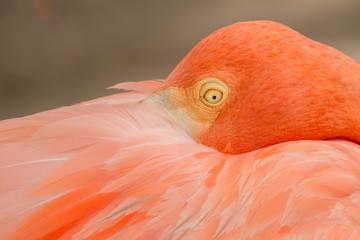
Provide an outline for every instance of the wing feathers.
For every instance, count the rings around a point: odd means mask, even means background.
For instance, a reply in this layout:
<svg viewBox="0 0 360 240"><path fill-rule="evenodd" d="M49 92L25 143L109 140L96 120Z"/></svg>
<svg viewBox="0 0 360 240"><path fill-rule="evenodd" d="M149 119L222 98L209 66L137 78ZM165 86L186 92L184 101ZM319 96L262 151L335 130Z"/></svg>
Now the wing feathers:
<svg viewBox="0 0 360 240"><path fill-rule="evenodd" d="M345 237L360 239L360 146L346 141L300 141L285 143L241 155L222 154L208 147L195 143L181 126L166 112L136 102L147 94L133 93L119 95L42 113L24 118L6 121L0 124L0 138L3 143L0 148L1 163L0 167L1 205L9 207L0 210L0 235L5 239L219 239L333 239ZM148 83L137 85L139 91L150 92L159 84ZM135 86L124 84L124 88ZM131 94L137 95L131 100Z"/></svg>

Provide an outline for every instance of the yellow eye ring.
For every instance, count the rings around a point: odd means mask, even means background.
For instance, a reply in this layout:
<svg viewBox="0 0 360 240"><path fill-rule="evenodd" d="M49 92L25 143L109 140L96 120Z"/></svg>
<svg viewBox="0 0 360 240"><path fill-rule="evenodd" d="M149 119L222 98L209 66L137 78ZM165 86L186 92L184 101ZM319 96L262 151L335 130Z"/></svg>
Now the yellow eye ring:
<svg viewBox="0 0 360 240"><path fill-rule="evenodd" d="M223 98L223 94L220 90L214 89L208 89L203 96L204 99L210 104L215 104L219 103L222 99Z"/></svg>
<svg viewBox="0 0 360 240"><path fill-rule="evenodd" d="M227 100L229 95L230 89L226 83L221 80L217 78L207 78L199 82L199 95L201 102L207 106L212 108L216 107L217 108L223 106L223 105L226 101Z"/></svg>

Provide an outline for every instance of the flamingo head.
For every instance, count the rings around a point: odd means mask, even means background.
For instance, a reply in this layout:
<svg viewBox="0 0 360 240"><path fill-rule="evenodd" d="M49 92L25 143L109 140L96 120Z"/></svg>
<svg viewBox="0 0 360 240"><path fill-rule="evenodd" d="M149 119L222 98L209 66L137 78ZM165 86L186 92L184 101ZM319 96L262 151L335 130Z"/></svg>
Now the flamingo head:
<svg viewBox="0 0 360 240"><path fill-rule="evenodd" d="M198 43L173 70L159 89L147 98L144 102L163 107L173 114L184 126L192 137L198 142L214 148L220 151L235 154L247 152L278 143L295 140L306 140L342 138L360 142L360 64L333 48L307 38L295 31L281 24L269 21L254 21L238 23L219 29Z"/></svg>

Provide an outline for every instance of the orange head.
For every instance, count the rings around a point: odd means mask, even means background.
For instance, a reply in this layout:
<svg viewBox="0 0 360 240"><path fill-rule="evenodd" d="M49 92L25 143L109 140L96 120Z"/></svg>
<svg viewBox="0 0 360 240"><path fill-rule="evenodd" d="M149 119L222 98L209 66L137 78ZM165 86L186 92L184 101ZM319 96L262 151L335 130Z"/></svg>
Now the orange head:
<svg viewBox="0 0 360 240"><path fill-rule="evenodd" d="M294 140L344 138L360 142L360 64L335 49L314 41L281 24L269 21L255 21L238 23L218 30L201 41L190 52L175 68L158 91L145 101L163 106L180 120L195 140L203 144L213 147L222 152L241 153L282 142Z"/></svg>

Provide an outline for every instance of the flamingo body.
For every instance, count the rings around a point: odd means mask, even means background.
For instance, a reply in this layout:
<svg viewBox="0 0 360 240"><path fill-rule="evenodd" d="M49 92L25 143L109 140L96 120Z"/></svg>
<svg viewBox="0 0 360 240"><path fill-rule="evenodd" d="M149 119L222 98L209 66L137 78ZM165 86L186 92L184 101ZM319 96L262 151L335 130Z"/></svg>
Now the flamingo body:
<svg viewBox="0 0 360 240"><path fill-rule="evenodd" d="M219 129L219 116L223 117L234 92L226 78L205 80L206 90L221 90L225 100L201 107L209 112L209 118L196 116L207 124L206 130L197 132L198 138L189 134L193 129L187 126L199 126L199 121L192 123L193 115L185 120L179 119L181 112L168 109L171 104L175 107L174 96L184 91L189 93L186 98L194 92L207 93L187 83L183 86L170 84L174 75L179 74L179 68L164 83L153 81L119 84L114 87L134 91L97 99L77 105L52 110L21 118L2 121L0 127L0 239L92 239L283 239L360 239L360 146L354 141L337 139L329 140L298 140L297 137L264 147L253 146L255 150L242 153L245 148L214 146L213 141L202 144L213 130L214 122ZM218 130L217 140L222 141L228 138L227 131ZM151 105L166 104L165 97L171 102L163 108ZM197 109L189 104L186 109ZM227 152L240 151L233 154Z"/></svg>

